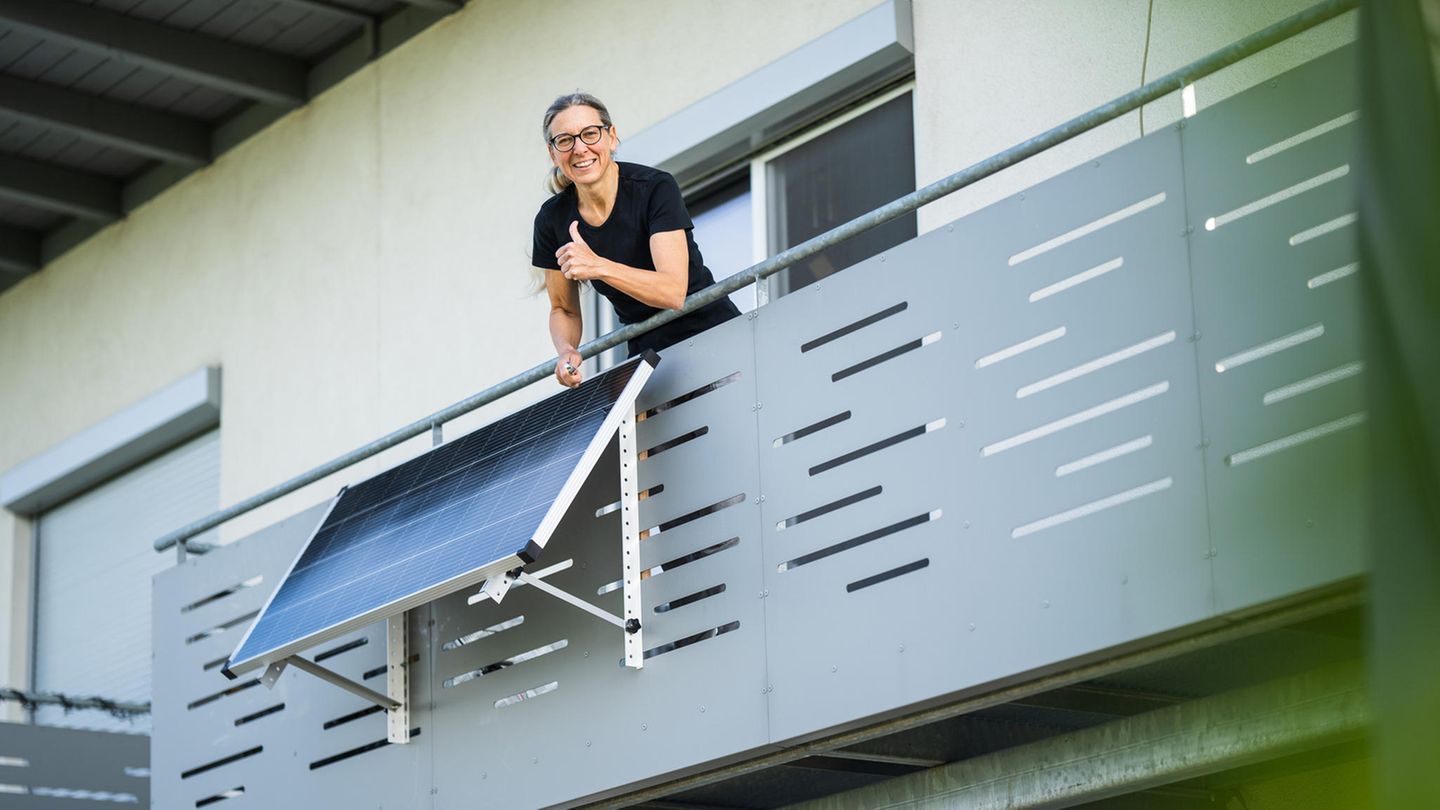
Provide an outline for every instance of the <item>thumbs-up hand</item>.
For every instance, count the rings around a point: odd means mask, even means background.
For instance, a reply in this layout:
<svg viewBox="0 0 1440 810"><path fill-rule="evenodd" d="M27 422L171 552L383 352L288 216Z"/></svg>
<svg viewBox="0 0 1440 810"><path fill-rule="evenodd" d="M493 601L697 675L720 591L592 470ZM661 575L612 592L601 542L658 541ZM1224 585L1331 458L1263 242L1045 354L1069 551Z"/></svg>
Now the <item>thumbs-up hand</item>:
<svg viewBox="0 0 1440 810"><path fill-rule="evenodd" d="M561 271L565 278L575 281L585 281L604 277L608 262L595 254L584 240L579 231L578 221L572 221L569 228L572 241L560 247L555 256L559 262Z"/></svg>

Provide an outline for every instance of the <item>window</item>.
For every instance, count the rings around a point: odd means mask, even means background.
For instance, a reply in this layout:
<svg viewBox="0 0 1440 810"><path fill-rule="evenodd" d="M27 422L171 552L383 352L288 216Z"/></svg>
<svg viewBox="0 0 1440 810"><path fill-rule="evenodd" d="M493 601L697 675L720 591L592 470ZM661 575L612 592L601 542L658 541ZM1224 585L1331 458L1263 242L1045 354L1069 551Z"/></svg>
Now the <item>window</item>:
<svg viewBox="0 0 1440 810"><path fill-rule="evenodd" d="M913 82L904 83L765 150L687 193L687 202L695 227L694 234L706 263L718 281L915 190ZM730 295L742 312L805 286L917 236L916 218L913 212L828 249L806 261L770 278L757 293L753 285ZM607 300L594 295L596 335L620 326ZM624 356L622 346L602 359L604 369Z"/></svg>
<svg viewBox="0 0 1440 810"><path fill-rule="evenodd" d="M157 554L150 545L157 536L213 511L219 500L219 430L212 430L41 513L36 522L36 551L33 688L39 691L88 696L96 695L120 701L145 702L151 698L151 577L175 563L173 554ZM67 713L57 707L39 707L35 712L35 723L116 731L150 732L149 716L118 720L98 711Z"/></svg>

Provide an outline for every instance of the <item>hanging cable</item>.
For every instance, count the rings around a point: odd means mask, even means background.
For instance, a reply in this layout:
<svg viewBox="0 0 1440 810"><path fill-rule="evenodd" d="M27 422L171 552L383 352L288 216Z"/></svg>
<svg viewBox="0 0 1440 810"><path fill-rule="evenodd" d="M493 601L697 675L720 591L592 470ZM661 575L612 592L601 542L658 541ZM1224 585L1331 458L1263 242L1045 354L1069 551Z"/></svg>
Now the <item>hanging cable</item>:
<svg viewBox="0 0 1440 810"><path fill-rule="evenodd" d="M0 703L7 702L18 703L27 710L33 710L40 706L60 706L66 714L81 710L95 710L102 711L118 719L127 719L134 716L150 714L151 708L150 703L133 703L118 701L96 696L74 696L58 693L30 692L0 687Z"/></svg>

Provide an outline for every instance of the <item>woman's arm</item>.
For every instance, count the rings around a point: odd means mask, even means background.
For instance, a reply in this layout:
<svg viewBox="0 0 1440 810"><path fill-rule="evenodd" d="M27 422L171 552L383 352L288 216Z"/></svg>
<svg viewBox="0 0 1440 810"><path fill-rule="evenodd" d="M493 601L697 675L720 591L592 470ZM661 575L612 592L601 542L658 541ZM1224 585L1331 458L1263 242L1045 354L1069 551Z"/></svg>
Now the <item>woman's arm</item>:
<svg viewBox="0 0 1440 810"><path fill-rule="evenodd" d="M582 377L580 370L582 359L576 350L582 334L583 324L577 283L552 270L544 270L550 306L549 330L557 355L555 375L560 384L573 388L580 384Z"/></svg>
<svg viewBox="0 0 1440 810"><path fill-rule="evenodd" d="M688 244L683 229L652 234L649 241L652 260L656 269L652 271L627 266L598 257L583 240L575 222L570 227L572 240L557 251L556 256L560 263L562 276L571 281L600 280L617 290L649 306L665 309L680 308L685 300L689 274Z"/></svg>

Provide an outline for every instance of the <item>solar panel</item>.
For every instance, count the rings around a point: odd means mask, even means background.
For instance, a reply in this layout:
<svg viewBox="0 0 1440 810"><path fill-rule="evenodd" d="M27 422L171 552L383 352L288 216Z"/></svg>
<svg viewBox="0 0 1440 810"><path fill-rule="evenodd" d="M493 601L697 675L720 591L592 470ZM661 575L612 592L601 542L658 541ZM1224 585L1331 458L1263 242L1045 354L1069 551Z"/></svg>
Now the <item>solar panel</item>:
<svg viewBox="0 0 1440 810"><path fill-rule="evenodd" d="M648 352L586 382L526 408L358 484L343 489L223 668L227 677L284 659L303 649L534 561L647 379L659 357Z"/></svg>

